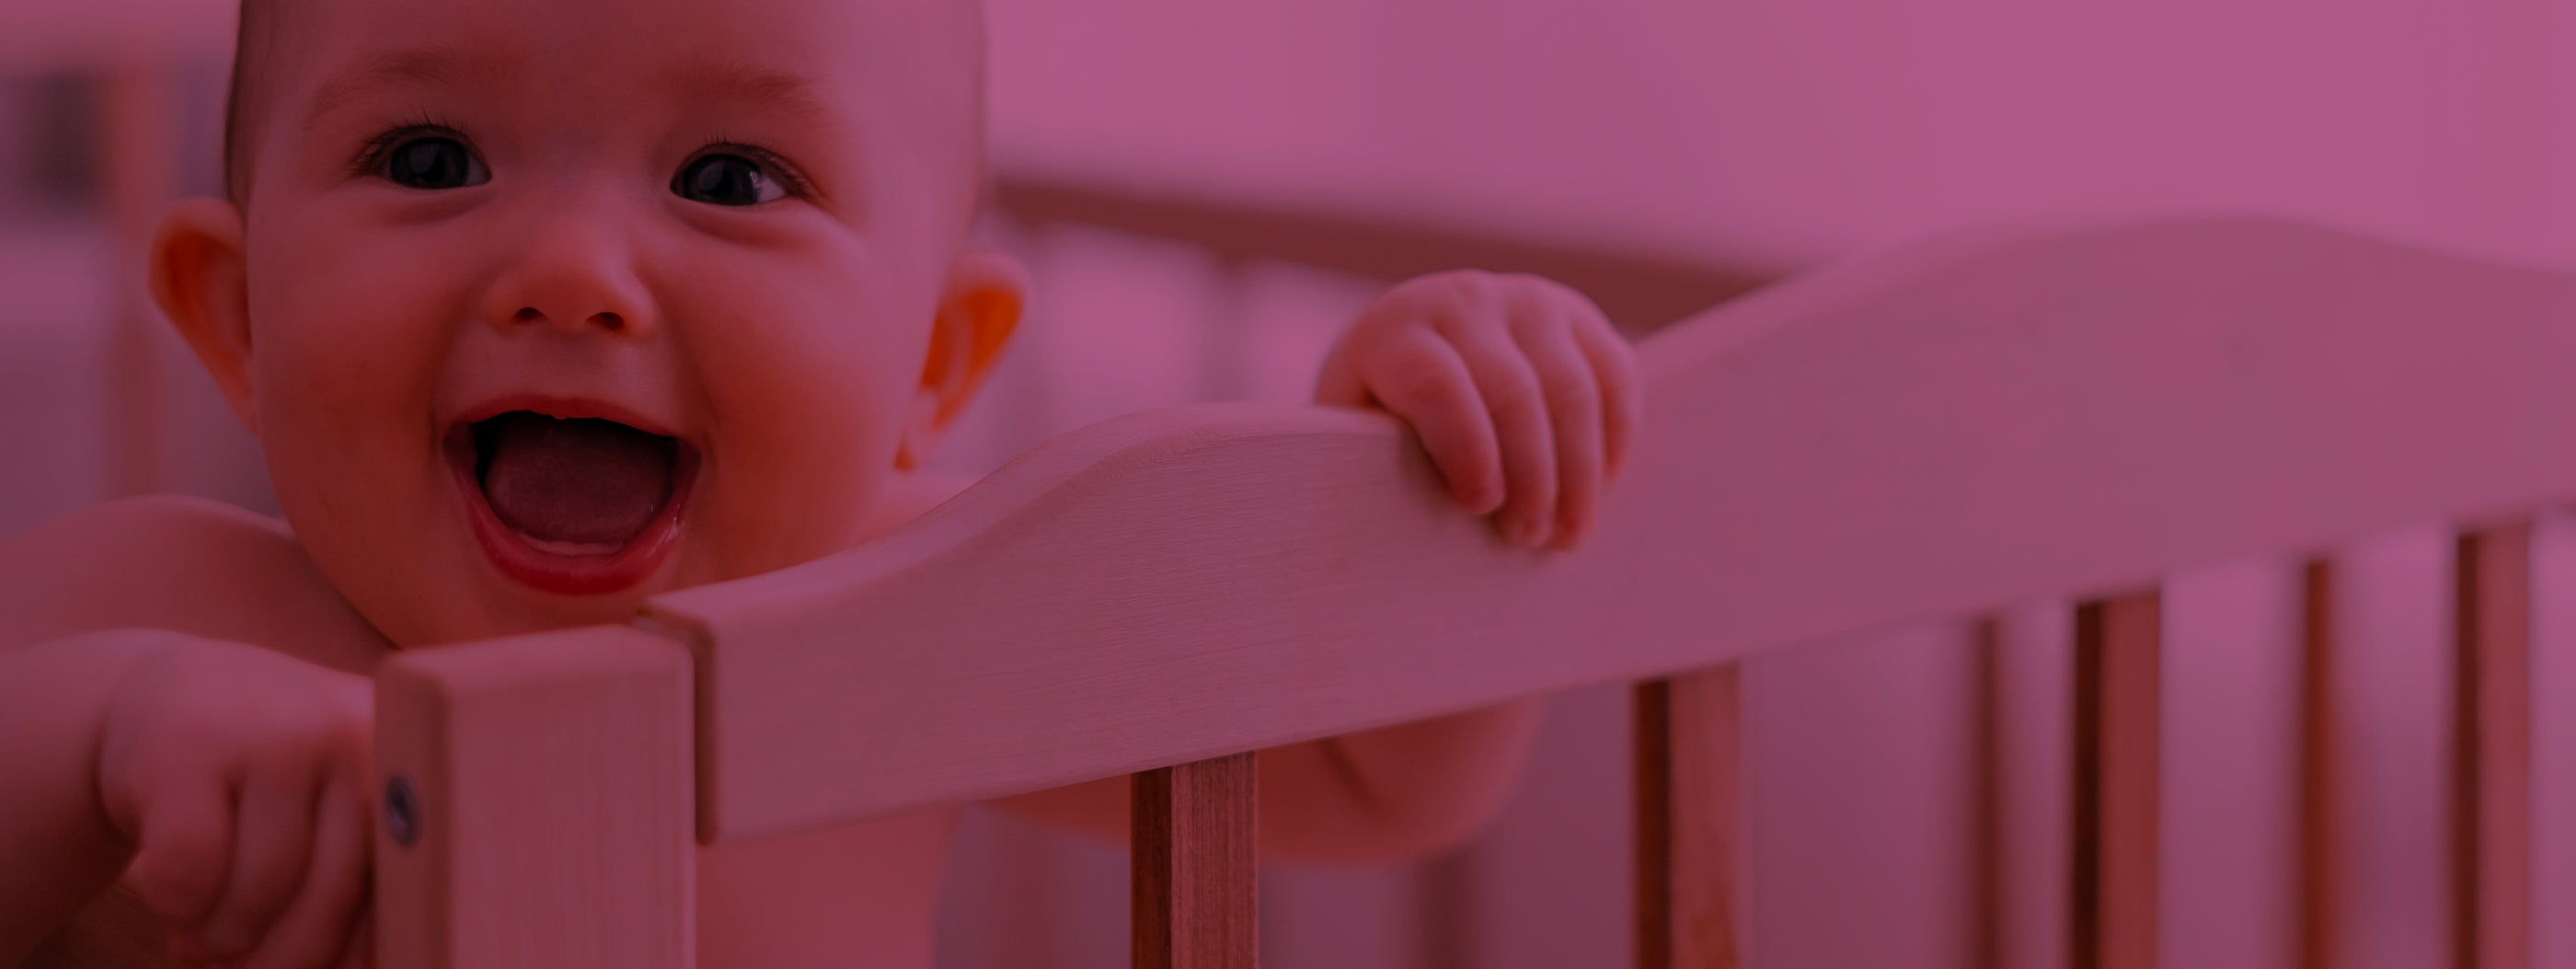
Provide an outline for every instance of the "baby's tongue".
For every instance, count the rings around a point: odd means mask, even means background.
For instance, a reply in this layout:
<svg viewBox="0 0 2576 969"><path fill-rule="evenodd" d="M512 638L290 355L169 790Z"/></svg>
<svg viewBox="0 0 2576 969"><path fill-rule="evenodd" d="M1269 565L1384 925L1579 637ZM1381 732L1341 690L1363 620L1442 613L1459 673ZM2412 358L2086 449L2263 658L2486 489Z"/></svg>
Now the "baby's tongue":
<svg viewBox="0 0 2576 969"><path fill-rule="evenodd" d="M480 478L488 503L502 521L533 538L557 542L625 544L639 534L660 510L671 492L676 442L611 421L596 419L561 419L517 411L477 425L481 448Z"/></svg>

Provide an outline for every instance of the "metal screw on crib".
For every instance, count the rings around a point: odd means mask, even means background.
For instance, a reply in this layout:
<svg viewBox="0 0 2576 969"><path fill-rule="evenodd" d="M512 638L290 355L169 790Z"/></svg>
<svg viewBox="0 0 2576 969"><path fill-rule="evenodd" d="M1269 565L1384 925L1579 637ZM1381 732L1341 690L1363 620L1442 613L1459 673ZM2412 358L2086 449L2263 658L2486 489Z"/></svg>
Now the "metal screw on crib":
<svg viewBox="0 0 2576 969"><path fill-rule="evenodd" d="M398 845L408 847L414 844L418 837L418 807L416 794L407 778L396 774L387 780L385 788L385 818L391 835Z"/></svg>

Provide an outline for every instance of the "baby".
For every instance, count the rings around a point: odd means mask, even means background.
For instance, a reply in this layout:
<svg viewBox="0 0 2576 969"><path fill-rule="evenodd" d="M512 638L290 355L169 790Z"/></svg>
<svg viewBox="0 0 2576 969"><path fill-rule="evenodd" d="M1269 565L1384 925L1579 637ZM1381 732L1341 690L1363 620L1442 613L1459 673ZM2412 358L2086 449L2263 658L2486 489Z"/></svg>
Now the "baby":
<svg viewBox="0 0 2576 969"><path fill-rule="evenodd" d="M932 507L967 484L918 470L1005 347L1027 300L1023 273L1009 258L967 244L983 185L981 12L963 0L450 0L250 0L244 5L226 150L228 198L186 201L168 218L151 251L152 292L261 446L287 525L207 503L161 498L92 507L0 550L0 964L15 963L118 883L165 927L173 962L271 969L366 963L372 669L389 651L630 618L656 593L766 572L851 548ZM1586 299L1545 280L1464 272L1415 279L1377 300L1334 347L1317 382L1319 404L1386 409L1411 426L1459 502L1518 546L1569 548L1584 535L1638 417L1641 391L1628 348ZM700 964L718 967L928 966L933 900L956 808L703 851ZM1269 859L1367 864L1420 856L1470 837L1503 802L1537 719L1523 703L1261 752L1261 849ZM1116 778L1007 800L1007 810L1114 839L1126 835L1126 780Z"/></svg>

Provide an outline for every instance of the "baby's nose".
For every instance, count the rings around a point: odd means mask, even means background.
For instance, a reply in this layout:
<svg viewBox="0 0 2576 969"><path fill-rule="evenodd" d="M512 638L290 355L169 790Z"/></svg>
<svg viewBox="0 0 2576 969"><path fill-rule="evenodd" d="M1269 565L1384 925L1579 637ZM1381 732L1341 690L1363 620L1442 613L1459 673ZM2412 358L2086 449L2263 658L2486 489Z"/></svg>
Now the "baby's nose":
<svg viewBox="0 0 2576 969"><path fill-rule="evenodd" d="M625 333L627 329L624 313L605 310L584 315L576 313L551 314L534 306L522 306L512 316L511 322L518 324L551 323L568 332L576 332L594 327L612 333Z"/></svg>
<svg viewBox="0 0 2576 969"><path fill-rule="evenodd" d="M496 327L510 331L532 324L547 325L568 334L595 332L631 338L649 337L657 327L650 299L624 247L599 229L559 225L553 232L529 240L494 285L485 317Z"/></svg>

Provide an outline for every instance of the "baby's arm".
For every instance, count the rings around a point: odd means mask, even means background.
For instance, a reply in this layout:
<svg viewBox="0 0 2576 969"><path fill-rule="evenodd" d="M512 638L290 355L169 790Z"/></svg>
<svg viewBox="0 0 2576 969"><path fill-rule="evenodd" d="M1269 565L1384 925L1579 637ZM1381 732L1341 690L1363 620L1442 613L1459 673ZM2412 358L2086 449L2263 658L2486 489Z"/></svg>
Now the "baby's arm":
<svg viewBox="0 0 2576 969"><path fill-rule="evenodd" d="M276 886L279 855L305 852L310 843L252 845L237 853L231 803L213 820L202 794L226 766L307 763L323 753L349 760L331 741L368 732L371 721L349 701L372 698L366 681L262 648L294 646L315 656L360 657L377 648L373 633L332 593L282 529L262 518L203 502L151 498L87 508L0 546L0 739L0 855L13 861L0 867L0 965L13 965L120 876L184 942L208 929L218 950L277 940L251 967L326 963L285 958L295 937L309 950L325 946L299 925L327 919L261 924L260 914L291 910ZM155 851L154 817L163 825L196 818L175 850ZM136 768L135 750L162 750L162 762ZM255 810L257 817L289 816L299 825L317 814ZM328 865L297 867L287 890ZM228 790L241 794L256 785L243 773ZM344 800L363 811L362 791L353 785ZM365 847L363 824L341 842ZM120 770L110 749L128 753ZM244 852L263 860L234 865ZM259 924L285 927L259 935Z"/></svg>
<svg viewBox="0 0 2576 969"><path fill-rule="evenodd" d="M1494 514L1503 536L1519 545L1571 548L1591 531L1595 505L1622 462L1642 408L1642 390L1629 346L1586 298L1546 279L1471 273L1440 274L1411 281L1374 302L1328 356L1318 383L1319 404L1384 408L1407 422L1439 468L1454 497L1473 514ZM1534 699L1257 752L1259 849L1264 858L1308 863L1373 864L1419 857L1457 846L1486 827L1508 799L1538 727L1543 701ZM1127 837L1130 782L1121 776L999 801L1005 808L1114 840Z"/></svg>
<svg viewBox="0 0 2576 969"><path fill-rule="evenodd" d="M81 509L0 544L0 650L106 629L157 628L213 639L258 644L328 664L373 660L391 648L335 590L280 522L203 499L161 496L104 503Z"/></svg>
<svg viewBox="0 0 2576 969"><path fill-rule="evenodd" d="M1483 829L1506 801L1539 720L1540 702L1526 701L1457 715L1256 752L1258 851L1263 862L1361 866L1393 863L1447 851ZM1122 844L1130 837L1132 780L1125 775L1000 799L993 803L1008 812Z"/></svg>
<svg viewBox="0 0 2576 969"><path fill-rule="evenodd" d="M12 860L0 869L0 965L14 965L118 878L130 854L97 804L93 757L114 685L156 645L142 639L95 635L0 651L0 738L0 788L0 857Z"/></svg>
<svg viewBox="0 0 2576 969"><path fill-rule="evenodd" d="M1406 421L1437 466L1453 497L1473 514L1492 514L1503 537L1518 545L1573 549L1592 531L1597 504L1624 460L1644 404L1631 347L1590 300L1562 285L1537 277L1462 271L1411 279L1373 302L1327 356L1318 379L1317 403L1381 408ZM1322 741L1346 766L1347 781L1371 814L1386 820L1410 855L1451 847L1481 831L1507 801L1537 729L1544 700L1532 699Z"/></svg>
<svg viewBox="0 0 2576 969"><path fill-rule="evenodd" d="M365 763L373 722L372 681L257 647L155 630L121 630L86 634L0 653L0 734L13 738L0 752L12 795L0 804L0 853L35 861L0 873L0 960L15 961L123 874L123 880L171 933L171 956L180 963L218 961L254 969L339 966L364 952L360 913L370 841Z"/></svg>

